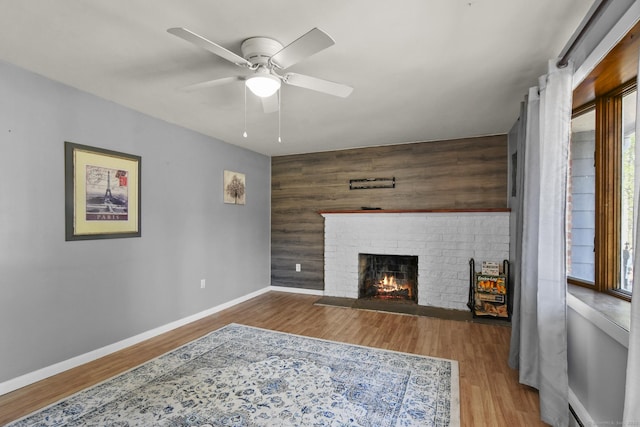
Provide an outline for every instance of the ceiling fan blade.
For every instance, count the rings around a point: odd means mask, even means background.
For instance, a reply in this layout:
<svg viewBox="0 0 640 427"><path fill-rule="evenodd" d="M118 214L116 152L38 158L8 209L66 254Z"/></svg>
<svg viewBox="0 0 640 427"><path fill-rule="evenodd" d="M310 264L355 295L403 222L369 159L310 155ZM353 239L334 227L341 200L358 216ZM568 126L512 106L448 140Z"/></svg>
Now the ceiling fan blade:
<svg viewBox="0 0 640 427"><path fill-rule="evenodd" d="M293 73L288 73L283 76L283 81L290 85L304 88L344 98L348 97L354 89L350 86L321 79L305 75Z"/></svg>
<svg viewBox="0 0 640 427"><path fill-rule="evenodd" d="M234 76L232 77L228 77L207 81L186 86L181 89L188 91L194 91L207 88L213 87L238 81L242 80L242 78L238 76Z"/></svg>
<svg viewBox="0 0 640 427"><path fill-rule="evenodd" d="M280 91L277 91L273 96L261 98L262 105L264 113L271 113L279 111L279 101Z"/></svg>
<svg viewBox="0 0 640 427"><path fill-rule="evenodd" d="M317 28L314 28L282 49L271 57L270 62L281 69L285 69L310 56L335 44L335 41L325 32Z"/></svg>
<svg viewBox="0 0 640 427"><path fill-rule="evenodd" d="M172 34L211 52L235 64L249 67L253 65L244 58L213 42L187 29L180 27L175 28L169 28L167 31Z"/></svg>

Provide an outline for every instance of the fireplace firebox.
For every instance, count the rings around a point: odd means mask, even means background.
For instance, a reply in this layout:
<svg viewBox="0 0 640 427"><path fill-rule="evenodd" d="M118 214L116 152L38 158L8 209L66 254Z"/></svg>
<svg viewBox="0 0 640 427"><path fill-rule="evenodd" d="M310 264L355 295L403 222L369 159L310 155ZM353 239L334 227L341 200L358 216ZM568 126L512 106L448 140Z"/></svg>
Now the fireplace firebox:
<svg viewBox="0 0 640 427"><path fill-rule="evenodd" d="M418 302L418 256L371 254L359 254L359 298L390 300L400 300Z"/></svg>

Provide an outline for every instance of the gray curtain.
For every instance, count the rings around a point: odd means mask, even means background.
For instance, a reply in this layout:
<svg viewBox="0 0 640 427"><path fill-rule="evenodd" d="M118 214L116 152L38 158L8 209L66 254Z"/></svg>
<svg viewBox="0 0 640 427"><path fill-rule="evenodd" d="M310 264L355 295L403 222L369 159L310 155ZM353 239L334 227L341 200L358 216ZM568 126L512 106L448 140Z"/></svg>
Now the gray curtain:
<svg viewBox="0 0 640 427"><path fill-rule="evenodd" d="M625 391L625 396L623 420L623 426L640 426L640 312L640 281L634 277L634 282L633 291L635 295L632 299L631 306L631 315ZM640 135L640 96L637 96L636 122L635 167L635 185L634 218L635 236L634 247L637 248L640 241L640 227L638 223L638 208L640 201L640 197L639 193L640 189L640 145L637 140ZM640 272L640 250L634 250L633 272ZM640 88L640 77L636 79ZM640 72L640 63L638 69Z"/></svg>
<svg viewBox="0 0 640 427"><path fill-rule="evenodd" d="M522 223L513 242L521 242L520 258L514 261L514 266L519 273L515 280L512 325L512 333L509 364L519 370L520 382L539 389L541 419L554 426L567 426L569 422L568 397L566 306L566 263L565 234L566 212L566 184L570 135L573 65L558 70L550 60L548 74L540 77L538 87L531 88L526 103L526 122L524 140L524 171L518 201L522 207L516 220Z"/></svg>
<svg viewBox="0 0 640 427"><path fill-rule="evenodd" d="M510 209L510 234L511 238L509 278L512 285L512 301L520 302L520 279L522 252L522 234L523 218L522 214L523 206L524 171L525 155L525 141L529 101L528 94L521 106L519 118L509 135L509 141L510 153L516 157L514 162L512 156L511 168L516 170L510 170L510 175L514 181L510 184L516 188L511 190ZM520 334L519 328L513 326L509 358L509 365L517 369L519 365L519 356L520 348L519 344ZM520 313L519 304L512 312L511 320L513 325L520 325ZM537 99L537 87L534 88L536 101Z"/></svg>

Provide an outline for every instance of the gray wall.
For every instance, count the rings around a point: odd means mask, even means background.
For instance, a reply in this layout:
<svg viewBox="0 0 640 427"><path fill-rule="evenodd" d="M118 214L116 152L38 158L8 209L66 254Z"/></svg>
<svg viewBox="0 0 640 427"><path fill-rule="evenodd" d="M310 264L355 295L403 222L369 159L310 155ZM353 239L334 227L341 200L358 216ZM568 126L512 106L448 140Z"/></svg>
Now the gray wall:
<svg viewBox="0 0 640 427"><path fill-rule="evenodd" d="M622 420L625 392L626 372L628 349L596 324L593 317L605 319L600 313L579 302L575 303L570 302L567 313L568 361L569 386L592 420L581 419L584 425L622 425ZM611 321L603 321L609 328L618 329ZM594 312L591 318L584 317L583 314L588 314Z"/></svg>
<svg viewBox="0 0 640 427"><path fill-rule="evenodd" d="M268 286L270 278L270 158L152 118L0 61L0 293L0 382L5 381L186 317ZM142 156L142 238L133 238L66 242L64 223L64 140ZM243 206L223 204L222 179L224 169L246 173L247 204ZM202 278L207 280L206 289L199 289Z"/></svg>

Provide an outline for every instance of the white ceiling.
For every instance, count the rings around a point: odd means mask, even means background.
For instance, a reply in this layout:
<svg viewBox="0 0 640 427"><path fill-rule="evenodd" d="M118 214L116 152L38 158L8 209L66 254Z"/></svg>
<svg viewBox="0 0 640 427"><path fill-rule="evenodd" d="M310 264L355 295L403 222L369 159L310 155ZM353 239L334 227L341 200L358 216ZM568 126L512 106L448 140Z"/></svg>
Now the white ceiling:
<svg viewBox="0 0 640 427"><path fill-rule="evenodd" d="M547 59L556 58L593 4L590 0L327 0L0 0L0 59L141 112L251 150L271 156L400 143L449 139L507 133L519 113L519 104L527 90L546 69ZM283 86L281 118L282 143L278 143L278 113L264 114L259 100L247 92L247 135L244 139L244 90L242 81L189 93L182 89L189 84L249 72L166 32L169 27L185 27L239 54L241 41L251 36L267 36L286 45L316 26L333 36L337 43L286 70L351 85L355 91L345 99L291 86Z"/></svg>

